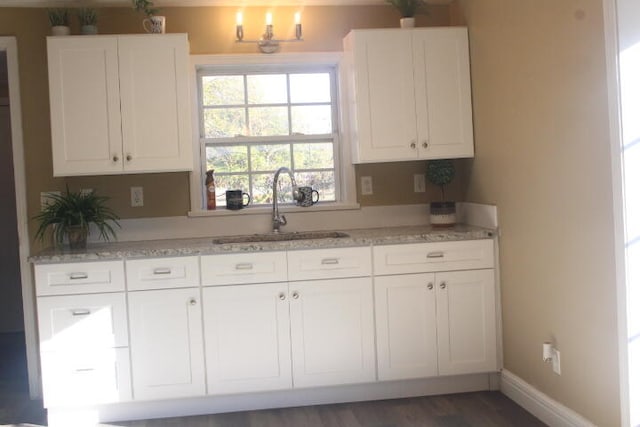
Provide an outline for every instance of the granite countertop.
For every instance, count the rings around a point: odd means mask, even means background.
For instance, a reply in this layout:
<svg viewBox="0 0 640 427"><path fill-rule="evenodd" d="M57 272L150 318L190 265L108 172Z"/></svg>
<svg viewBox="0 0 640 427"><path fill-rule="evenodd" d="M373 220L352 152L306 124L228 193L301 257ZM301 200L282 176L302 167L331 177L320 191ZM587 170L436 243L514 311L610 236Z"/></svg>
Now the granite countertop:
<svg viewBox="0 0 640 427"><path fill-rule="evenodd" d="M336 230L347 233L350 237L303 240L213 244L213 240L224 236L214 236L203 238L194 238L105 243L89 243L85 250L72 250L66 248L47 249L33 256L28 260L37 264L102 260L130 259L141 258L250 252L271 251L298 249L312 249L410 243L490 239L496 235L495 230L459 224L451 228L437 228L429 226L414 226L343 230Z"/></svg>

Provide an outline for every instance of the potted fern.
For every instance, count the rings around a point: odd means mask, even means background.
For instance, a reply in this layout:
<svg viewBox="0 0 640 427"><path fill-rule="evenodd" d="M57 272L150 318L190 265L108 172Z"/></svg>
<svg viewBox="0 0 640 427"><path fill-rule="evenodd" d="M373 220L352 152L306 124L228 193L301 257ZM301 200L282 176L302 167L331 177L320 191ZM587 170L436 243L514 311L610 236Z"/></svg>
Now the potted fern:
<svg viewBox="0 0 640 427"><path fill-rule="evenodd" d="M411 28L415 26L415 15L423 9L427 5L423 0L386 0L386 2L390 4L401 14L401 18L400 22L401 28Z"/></svg>
<svg viewBox="0 0 640 427"><path fill-rule="evenodd" d="M52 35L57 36L64 36L70 34L69 19L69 10L65 8L56 8L47 10L48 17L51 27Z"/></svg>
<svg viewBox="0 0 640 427"><path fill-rule="evenodd" d="M108 242L111 237L117 237L112 224L119 226L118 217L106 204L108 197L99 196L94 192L70 192L67 187L66 192L61 194L50 194L51 202L38 214L33 218L40 222L35 237L42 241L51 226L54 240L57 244L62 245L66 237L72 249L85 249L90 225L94 224L103 239Z"/></svg>
<svg viewBox="0 0 640 427"><path fill-rule="evenodd" d="M430 204L430 219L431 225L438 227L454 226L456 222L456 205L454 201L446 201L445 196L445 186L451 183L455 176L455 167L452 161L448 159L428 160L427 167L427 178L431 183L440 187L441 191L441 201L432 201Z"/></svg>
<svg viewBox="0 0 640 427"><path fill-rule="evenodd" d="M95 9L91 8L79 8L77 12L77 16L81 26L81 34L86 35L90 35L97 34L97 13Z"/></svg>
<svg viewBox="0 0 640 427"><path fill-rule="evenodd" d="M159 9L155 8L153 2L149 0L132 0L133 8L138 12L142 12L147 16L143 21L143 27L147 33L165 33L165 26L166 18L163 16L156 15L159 11Z"/></svg>

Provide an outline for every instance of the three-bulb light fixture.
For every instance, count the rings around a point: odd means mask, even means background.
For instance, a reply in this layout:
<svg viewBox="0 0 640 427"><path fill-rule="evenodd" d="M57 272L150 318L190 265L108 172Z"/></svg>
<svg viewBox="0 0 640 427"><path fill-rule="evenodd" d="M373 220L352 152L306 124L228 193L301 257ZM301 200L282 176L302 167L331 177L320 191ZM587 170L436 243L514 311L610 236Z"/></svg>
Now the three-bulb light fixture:
<svg viewBox="0 0 640 427"><path fill-rule="evenodd" d="M260 40L244 40L243 16L242 12L237 12L236 17L236 42L241 43L256 43L259 49L263 53L273 53L279 51L280 43L285 42L296 42L303 41L302 36L301 16L300 12L296 12L294 17L295 27L295 39L278 39L274 38L273 25L273 16L271 12L266 13L266 22L265 31Z"/></svg>

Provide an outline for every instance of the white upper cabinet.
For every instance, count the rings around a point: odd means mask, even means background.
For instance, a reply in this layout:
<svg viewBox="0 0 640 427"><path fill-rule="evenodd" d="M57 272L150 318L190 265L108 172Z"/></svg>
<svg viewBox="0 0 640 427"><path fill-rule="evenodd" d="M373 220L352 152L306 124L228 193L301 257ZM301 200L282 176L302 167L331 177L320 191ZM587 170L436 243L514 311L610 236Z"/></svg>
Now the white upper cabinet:
<svg viewBox="0 0 640 427"><path fill-rule="evenodd" d="M193 168L189 107L188 66L188 43L186 34L164 35L102 36L82 37L48 37L49 80L54 176L113 174L189 170Z"/></svg>
<svg viewBox="0 0 640 427"><path fill-rule="evenodd" d="M348 107L350 119L349 133L353 149L354 163L381 162L423 159L471 157L474 155L467 28L461 27L436 27L435 28L364 30L352 30L344 40L345 60L348 79Z"/></svg>

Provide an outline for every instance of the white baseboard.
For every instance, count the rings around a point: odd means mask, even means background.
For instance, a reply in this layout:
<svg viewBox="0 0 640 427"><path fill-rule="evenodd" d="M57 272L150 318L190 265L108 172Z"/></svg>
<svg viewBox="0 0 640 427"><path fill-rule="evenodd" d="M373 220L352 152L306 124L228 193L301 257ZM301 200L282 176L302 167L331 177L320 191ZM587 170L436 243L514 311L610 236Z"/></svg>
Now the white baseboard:
<svg viewBox="0 0 640 427"><path fill-rule="evenodd" d="M501 392L542 421L552 427L596 427L595 425L577 413L551 398L538 390L514 374L507 370L503 370L501 376Z"/></svg>

